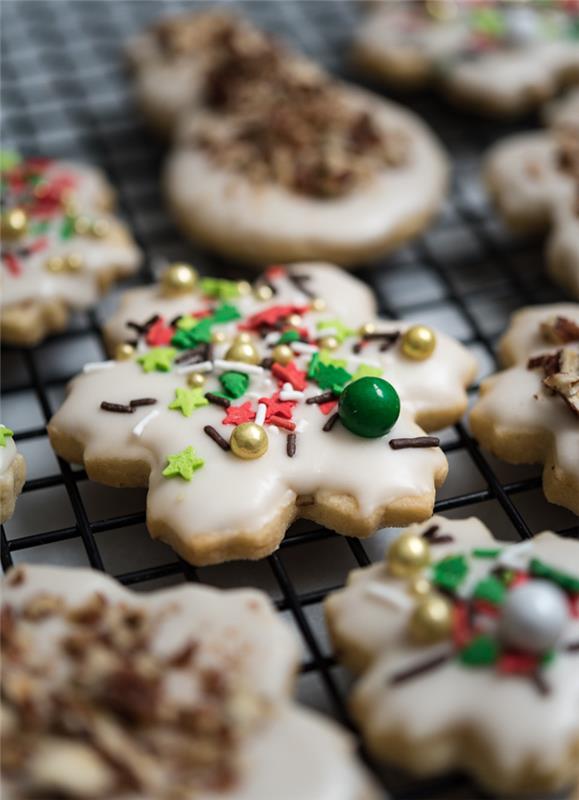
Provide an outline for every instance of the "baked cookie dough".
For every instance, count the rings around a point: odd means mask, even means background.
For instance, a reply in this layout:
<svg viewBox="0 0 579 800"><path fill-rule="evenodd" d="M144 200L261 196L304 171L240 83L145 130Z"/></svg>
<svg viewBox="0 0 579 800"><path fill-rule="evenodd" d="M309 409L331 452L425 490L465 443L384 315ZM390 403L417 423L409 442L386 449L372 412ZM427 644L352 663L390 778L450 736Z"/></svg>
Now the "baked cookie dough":
<svg viewBox="0 0 579 800"><path fill-rule="evenodd" d="M14 153L3 153L1 175L4 204L1 216L2 243L0 297L1 322L0 333L4 343L26 346L38 344L48 335L66 328L71 310L91 307L114 280L134 274L140 264L140 253L126 227L109 212L114 203L113 190L99 170L83 165L43 158L22 159Z"/></svg>
<svg viewBox="0 0 579 800"><path fill-rule="evenodd" d="M356 65L369 75L395 86L413 88L436 84L449 96L471 110L507 117L523 114L550 98L566 83L579 80L579 19L576 8L564 3L464 3L445 0L421 3L393 1L375 4L358 32L353 53Z"/></svg>
<svg viewBox="0 0 579 800"><path fill-rule="evenodd" d="M579 542L547 532L517 544L499 542L477 518L455 521L438 517L410 529L391 545L383 562L351 573L346 588L331 595L326 602L326 616L336 655L360 676L352 691L350 707L369 747L377 757L424 777L459 769L470 773L484 788L501 797L522 793L541 798L571 787L579 777Z"/></svg>
<svg viewBox="0 0 579 800"><path fill-rule="evenodd" d="M547 246L547 262L550 275L572 295L579 298L579 90L549 108L547 116L551 126L550 130L514 135L501 142L492 149L487 159L486 172L487 185L500 213L513 228L520 231L551 230Z"/></svg>
<svg viewBox="0 0 579 800"><path fill-rule="evenodd" d="M505 369L482 382L480 398L470 413L470 427L475 438L498 457L514 464L543 463L543 488L548 501L567 507L579 515L579 304L568 303L524 308L516 313L500 344L500 357Z"/></svg>
<svg viewBox="0 0 579 800"><path fill-rule="evenodd" d="M8 573L3 585L2 753L3 757L2 796L7 800L23 800L30 797L65 797L74 800L130 800L134 798L253 800L321 800L378 800L370 778L354 758L351 739L331 723L295 705L288 697L298 658L298 645L263 594L250 589L224 591L193 584L147 594L131 593L106 575L88 570L21 565Z"/></svg>
<svg viewBox="0 0 579 800"><path fill-rule="evenodd" d="M458 420L466 405L465 389L477 371L473 357L456 341L423 325L375 320L372 293L354 278L328 265L303 264L269 268L254 287L214 278L199 278L186 264L169 267L160 286L127 292L121 309L104 332L118 359L90 365L70 385L67 400L49 423L49 435L56 452L69 461L83 462L91 478L113 486L148 486L147 523L151 536L165 540L193 564L208 564L234 558L261 558L277 548L291 522L302 516L346 535L365 537L384 525L404 524L427 518L432 512L435 490L446 477L447 464L436 437L426 437L423 429L432 430Z"/></svg>
<svg viewBox="0 0 579 800"><path fill-rule="evenodd" d="M17 450L13 438L13 430L0 423L0 524L4 523L13 515L17 497L21 492L26 478L26 466L24 458Z"/></svg>

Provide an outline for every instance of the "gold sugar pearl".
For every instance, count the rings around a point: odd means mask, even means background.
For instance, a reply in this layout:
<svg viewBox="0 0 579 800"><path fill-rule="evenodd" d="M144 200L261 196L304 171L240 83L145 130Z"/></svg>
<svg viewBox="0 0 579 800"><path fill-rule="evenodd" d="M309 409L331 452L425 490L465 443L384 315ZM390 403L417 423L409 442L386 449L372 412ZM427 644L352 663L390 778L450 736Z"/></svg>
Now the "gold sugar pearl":
<svg viewBox="0 0 579 800"><path fill-rule="evenodd" d="M14 208L3 213L0 218L0 231L2 238L6 241L14 241L23 237L27 231L28 221L28 217L23 208Z"/></svg>
<svg viewBox="0 0 579 800"><path fill-rule="evenodd" d="M66 270L72 272L77 272L81 270L84 264L83 258L80 254L76 253L69 253L64 257L65 267Z"/></svg>
<svg viewBox="0 0 579 800"><path fill-rule="evenodd" d="M193 291L198 279L198 272L191 266L184 263L174 263L165 269L161 277L161 286L164 294L171 296L176 296L186 294Z"/></svg>
<svg viewBox="0 0 579 800"><path fill-rule="evenodd" d="M234 344L244 344L251 343L253 340L251 334L247 332L240 332L235 336L234 340Z"/></svg>
<svg viewBox="0 0 579 800"><path fill-rule="evenodd" d="M77 216L74 222L74 230L78 235L85 236L91 231L91 221L87 217L83 216Z"/></svg>
<svg viewBox="0 0 579 800"><path fill-rule="evenodd" d="M408 585L408 590L411 595L415 597L423 597L429 594L433 591L432 586L429 580L421 575L411 579Z"/></svg>
<svg viewBox="0 0 579 800"><path fill-rule="evenodd" d="M363 337L376 333L376 324L369 322L361 326L358 331L359 336Z"/></svg>
<svg viewBox="0 0 579 800"><path fill-rule="evenodd" d="M103 238L109 234L111 229L111 226L109 221L105 219L97 219L92 222L90 228L90 232L93 237L98 238Z"/></svg>
<svg viewBox="0 0 579 800"><path fill-rule="evenodd" d="M211 337L211 342L214 344L223 344L226 340L226 334L222 331L213 331Z"/></svg>
<svg viewBox="0 0 579 800"><path fill-rule="evenodd" d="M290 347L286 344L277 344L272 351L271 356L274 362L279 364L285 366L291 362L294 357L293 352Z"/></svg>
<svg viewBox="0 0 579 800"><path fill-rule="evenodd" d="M294 327L301 327L303 321L301 316L295 313L288 315L285 321L287 325Z"/></svg>
<svg viewBox="0 0 579 800"><path fill-rule="evenodd" d="M252 289L251 284L247 281L239 281L237 284L237 291L240 296L246 296L251 294Z"/></svg>
<svg viewBox="0 0 579 800"><path fill-rule="evenodd" d="M397 577L410 578L430 564L430 548L428 543L423 537L406 531L393 541L387 552L387 568L389 573Z"/></svg>
<svg viewBox="0 0 579 800"><path fill-rule="evenodd" d="M416 642L422 644L433 644L448 639L451 633L453 624L453 607L450 601L439 593L431 593L418 601L409 621L409 632L412 639Z"/></svg>
<svg viewBox="0 0 579 800"><path fill-rule="evenodd" d="M126 343L120 343L116 346L115 351L115 359L121 361L130 360L133 356L135 352L134 346L130 344L125 342Z"/></svg>
<svg viewBox="0 0 579 800"><path fill-rule="evenodd" d="M311 310L319 312L326 310L326 303L324 299L319 297L313 299L311 303Z"/></svg>
<svg viewBox="0 0 579 800"><path fill-rule="evenodd" d="M251 460L259 458L267 452L269 442L267 433L264 428L252 422L248 422L236 426L231 435L230 442L231 451L238 457L244 460Z"/></svg>
<svg viewBox="0 0 579 800"><path fill-rule="evenodd" d="M262 301L266 301L270 300L273 296L273 291L271 287L267 285L260 285L255 290L255 296L258 300Z"/></svg>
<svg viewBox="0 0 579 800"><path fill-rule="evenodd" d="M234 343L227 351L225 355L226 360L239 362L256 365L260 363L261 359L256 347L252 342L241 342L239 343Z"/></svg>
<svg viewBox="0 0 579 800"><path fill-rule="evenodd" d="M62 273L65 269L65 261L63 257L59 256L50 256L45 262L45 267L49 272L56 273Z"/></svg>
<svg viewBox="0 0 579 800"><path fill-rule="evenodd" d="M326 350L335 351L339 346L339 340L334 336L330 335L321 338L318 343L320 348Z"/></svg>
<svg viewBox="0 0 579 800"><path fill-rule="evenodd" d="M455 18L458 14L458 8L455 0L426 0L425 7L427 12L432 18L438 22L447 22Z"/></svg>
<svg viewBox="0 0 579 800"><path fill-rule="evenodd" d="M203 373L193 372L188 374L187 379L187 384L192 388L200 388L204 386L206 381L206 377Z"/></svg>
<svg viewBox="0 0 579 800"><path fill-rule="evenodd" d="M420 361L428 359L434 351L436 344L436 337L434 331L430 328L424 325L414 325L406 330L401 339L401 345L402 353L408 358L412 360Z"/></svg>

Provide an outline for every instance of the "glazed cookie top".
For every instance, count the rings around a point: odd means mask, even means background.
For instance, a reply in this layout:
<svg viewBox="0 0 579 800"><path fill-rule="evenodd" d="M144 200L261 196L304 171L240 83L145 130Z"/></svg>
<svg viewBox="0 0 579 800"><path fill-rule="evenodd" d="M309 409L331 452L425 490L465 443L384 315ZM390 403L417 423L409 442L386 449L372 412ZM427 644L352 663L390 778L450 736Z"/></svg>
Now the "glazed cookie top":
<svg viewBox="0 0 579 800"><path fill-rule="evenodd" d="M77 797L164 797L178 775L184 798L220 791L234 798L250 767L243 756L248 743L284 704L298 657L295 639L277 617L264 594L248 589L224 592L201 586L183 586L146 595L129 592L107 576L87 570L24 566L12 570L4 581L2 613L3 659L2 663L4 788L13 798L44 792Z"/></svg>
<svg viewBox="0 0 579 800"><path fill-rule="evenodd" d="M113 194L101 173L91 167L45 158L31 158L23 160L13 153L4 153L1 180L5 207L2 213L1 294L2 307L28 301L58 299L74 307L85 307L97 301L100 286L105 284L111 273L130 274L136 270L140 261L140 254L124 226L106 211L112 206Z"/></svg>
<svg viewBox="0 0 579 800"><path fill-rule="evenodd" d="M9 468L13 461L17 451L13 438L13 431L6 426L0 423L0 476Z"/></svg>
<svg viewBox="0 0 579 800"><path fill-rule="evenodd" d="M579 734L579 543L546 532L518 544L498 542L478 519L450 520L435 516L430 522L411 528L389 547L384 563L353 572L346 588L329 597L326 608L337 646L354 668L367 670L353 692L364 726L377 737L401 726L408 737L428 740L449 731L471 732L503 770L517 772L533 758L545 769L557 767L573 750Z"/></svg>
<svg viewBox="0 0 579 800"><path fill-rule="evenodd" d="M453 339L423 326L375 320L365 315L374 303L360 282L328 266L303 264L290 269L271 267L254 287L213 278L196 279L192 269L180 264L168 269L161 286L126 294L125 304L106 332L113 344L123 335L131 340L117 345L118 360L85 366L85 373L73 381L67 400L50 423L56 437L71 437L84 446L84 463L127 459L150 465L148 514L179 534L175 547L193 548L210 532L226 538L242 526L261 531L298 498L311 503L318 494L345 494L354 499L360 514L370 518L390 502L432 493L434 476L445 473L445 460L435 437L424 437L414 418L434 427L457 419L466 403L464 388L473 376L475 364L469 353ZM348 315L339 313L348 297L352 302ZM338 313L330 303L342 292ZM326 286L326 296L315 293Z"/></svg>

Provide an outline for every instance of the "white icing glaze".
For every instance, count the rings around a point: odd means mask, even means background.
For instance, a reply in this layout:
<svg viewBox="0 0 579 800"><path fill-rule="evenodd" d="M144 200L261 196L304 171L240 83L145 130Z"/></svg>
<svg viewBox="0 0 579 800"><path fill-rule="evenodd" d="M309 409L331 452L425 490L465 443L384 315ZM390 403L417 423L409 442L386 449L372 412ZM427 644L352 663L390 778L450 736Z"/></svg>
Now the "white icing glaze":
<svg viewBox="0 0 579 800"><path fill-rule="evenodd" d="M378 244L414 221L430 215L442 196L446 179L446 161L438 144L419 119L395 104L350 86L342 85L343 96L355 107L368 109L378 127L387 132L394 130L407 134L410 142L408 163L398 167L385 168L366 183L343 197L321 200L294 193L274 184L256 185L243 176L218 167L206 154L186 143L193 131L204 125L211 116L204 112L196 112L180 126L176 148L166 164L165 183L170 201L176 208L179 218L190 219L213 240L232 239L250 250L252 242L265 243L272 248L279 242L296 242L313 253L319 250L349 248Z"/></svg>
<svg viewBox="0 0 579 800"><path fill-rule="evenodd" d="M228 441L233 427L223 424L225 411L214 404L195 410L190 418L168 408L178 387L186 387L186 376L173 371L145 373L135 361L119 362L109 369L92 371L74 379L66 402L51 421L51 429L82 444L89 473L93 462L112 460L143 462L150 467L148 515L177 533L184 546L194 548L196 539L210 533L226 539L243 527L247 530L261 530L299 496L341 492L355 497L361 516L371 518L382 506L403 497L422 497L434 491L434 476L444 473L446 460L438 448L394 450L387 446L390 438L419 436L423 432L412 420L417 415L434 416L441 412L456 418L465 404L464 388L473 376L475 361L461 345L443 334L438 334L435 352L426 362L409 361L401 353L399 342L383 354L372 341L363 352L383 366L384 376L394 384L403 399L403 413L388 437L362 440L337 424L330 433L321 431L328 418L317 405L298 402L293 412L298 431L296 456L289 458L286 453L286 434L270 424L265 425L270 439L268 454L253 462L242 461L223 451L202 431L210 423ZM352 301L347 319L353 326L369 320L365 312L374 305L368 290L355 279L327 266L297 265L292 272L312 276L310 284L315 293L324 287L327 311L304 313L304 325L315 334L317 322L337 319L331 303L339 290ZM198 294L159 300L159 290L154 287L126 294L123 307L107 328L108 340L115 342L133 333L124 324L129 318L141 323L160 310L168 320L184 311L193 312L208 305ZM262 302L249 295L234 301L244 317L275 305L307 305L309 301L284 275L270 279L278 291L271 301ZM161 476L168 457L191 445L206 462L190 482ZM156 397L159 414L136 436L134 428L152 409L148 407L137 408L134 414L113 414L99 409L101 401L124 403L139 397ZM249 391L233 405L251 401L254 412L260 397L271 395L277 388L277 380L265 369L261 375L251 375ZM237 321L220 326L230 341L213 347L213 359L222 358L237 330ZM331 356L336 359L347 358L357 337L349 337ZM204 391L221 391L215 371L208 374ZM378 322L380 331L404 330L404 323ZM307 368L311 354L296 354L295 363L300 369ZM311 382L305 392L306 397L321 393Z"/></svg>
<svg viewBox="0 0 579 800"><path fill-rule="evenodd" d="M194 795L201 800L210 800L218 795L226 800L270 800L273 796L282 800L369 800L378 797L369 778L353 758L351 740L335 726L311 713L295 707L286 697L298 657L297 641L275 615L270 603L262 593L249 589L222 592L208 587L190 585L145 595L131 593L106 576L91 571L25 566L25 581L17 586L3 585L3 600L17 610L39 592L61 595L70 605L80 604L98 590L112 601L123 601L152 613L165 611L153 641L154 652L162 656L173 654L192 639L199 643L196 660L209 667L221 667L229 673L234 669L241 682L271 703L266 719L242 743L242 772L239 783L229 790L220 792L202 791ZM63 631L64 622L50 618L34 626L34 644L46 664L61 663L55 652ZM179 692L179 703L186 702L188 686L183 676L167 670L165 685L167 692ZM7 800L19 797L18 787L5 780L3 786ZM114 795L114 800L138 800L132 791ZM138 794L142 800L152 800L151 796Z"/></svg>
<svg viewBox="0 0 579 800"><path fill-rule="evenodd" d="M529 679L508 675L502 676L491 667L467 668L456 658L399 685L389 685L390 676L424 661L448 647L444 644L425 647L411 643L407 637L408 611L395 609L375 600L365 589L373 583L404 588L404 582L387 574L386 563L381 563L352 573L347 587L331 596L327 602L327 610L341 651L363 652L368 668L354 688L353 705L364 733L372 740L401 731L410 742L440 741L444 736L445 746L436 762L439 770L465 766L486 780L499 769L502 776L519 774L533 761L542 772L555 774L579 743L579 654L560 649L553 663L544 671L550 690L548 695L540 694ZM440 525L440 534L451 534L455 542L432 546L433 558L437 560L451 554L468 554L474 547L487 548L496 546L495 539L478 519L454 520L435 517L430 522L414 528L417 533L435 523ZM544 532L533 539L532 556L568 573L579 574L579 543ZM468 751L461 746L462 739L473 732L485 757L476 763L465 763ZM564 634L564 642L570 643L579 640L579 619L571 617ZM486 575L492 560L471 558L470 565L478 574Z"/></svg>
<svg viewBox="0 0 579 800"><path fill-rule="evenodd" d="M13 461L17 451L13 438L7 436L4 440L4 446L0 446L0 475L4 474L9 468ZM0 424L0 427L7 427L5 426Z"/></svg>
<svg viewBox="0 0 579 800"><path fill-rule="evenodd" d="M84 308L93 304L98 298L100 273L107 273L113 269L124 275L135 273L141 259L140 253L125 229L116 218L103 210L110 194L110 189L100 173L89 167L62 161L53 161L46 171L47 180L58 178L65 173L73 175L77 183L71 191L71 196L78 214L108 223L109 233L102 238L92 238L88 236L78 236L62 241L59 234L62 217L51 220L45 233L37 236L25 236L16 243L16 247L25 246L41 238L47 238L47 247L35 253L20 257L22 272L16 276L3 266L0 295L2 307L10 306L21 302L54 298L63 300L72 308ZM83 260L83 268L73 273L51 273L44 266L49 257L79 254Z"/></svg>
<svg viewBox="0 0 579 800"><path fill-rule="evenodd" d="M480 418L492 421L494 428L513 434L516 443L516 433L534 433L538 438L546 432L552 437L553 458L556 468L575 481L579 481L579 419L565 404L560 397L551 393L542 386L543 374L540 369L527 369L527 362L530 357L542 353L554 352L560 346L546 341L540 333L540 323L545 322L556 316L566 316L579 324L579 304L555 304L524 309L515 314L512 322L501 343L501 351L509 368L492 376L484 381L480 398L472 411ZM577 348L579 343L573 342L564 347Z"/></svg>

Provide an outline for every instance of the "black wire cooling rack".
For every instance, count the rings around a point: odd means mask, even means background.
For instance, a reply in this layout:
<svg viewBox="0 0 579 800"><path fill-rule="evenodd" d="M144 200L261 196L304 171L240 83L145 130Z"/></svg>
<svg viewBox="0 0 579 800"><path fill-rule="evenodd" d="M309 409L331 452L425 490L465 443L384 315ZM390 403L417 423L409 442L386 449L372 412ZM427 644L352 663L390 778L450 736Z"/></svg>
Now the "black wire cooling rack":
<svg viewBox="0 0 579 800"><path fill-rule="evenodd" d="M186 580L225 586L254 585L268 592L279 610L297 628L305 647L298 696L353 728L346 706L347 678L333 658L323 629L321 604L327 593L343 585L350 569L381 558L386 533L365 542L341 537L308 523L295 524L277 553L260 563L243 562L197 570L177 559L170 549L149 539L144 526L144 491L115 490L89 483L85 472L52 456L44 427L61 400L65 384L88 361L105 356L98 323L111 305L107 300L97 310L76 316L70 330L31 350L6 349L3 356L3 422L14 428L17 444L28 460L29 477L15 515L1 530L2 568L24 561L81 564L109 572L139 591ZM156 259L191 259L204 270L235 276L242 274L230 265L197 252L180 239L165 212L159 192L158 176L163 154L161 146L146 132L134 107L122 56L122 43L159 15L193 7L187 2L4 0L2 43L3 144L26 153L85 160L102 166L118 190L120 207L148 258L139 281L152 281ZM437 224L418 240L360 274L376 291L384 315L430 322L459 337L478 357L483 375L496 369L495 344L512 311L521 305L565 299L543 274L543 242L514 239L493 215L478 180L482 153L490 144L513 130L512 126L465 116L431 97L400 98L428 120L454 157L453 189ZM567 536L579 536L577 517L543 500L539 468L508 467L482 452L462 422L441 435L450 464L450 476L435 509L454 517L478 515L504 539L528 538L547 526ZM361 8L354 2L237 2L261 25L283 35L335 71L347 74L347 47ZM464 777L452 776L425 783L391 771L380 770L361 752L395 800L465 800L482 796Z"/></svg>

